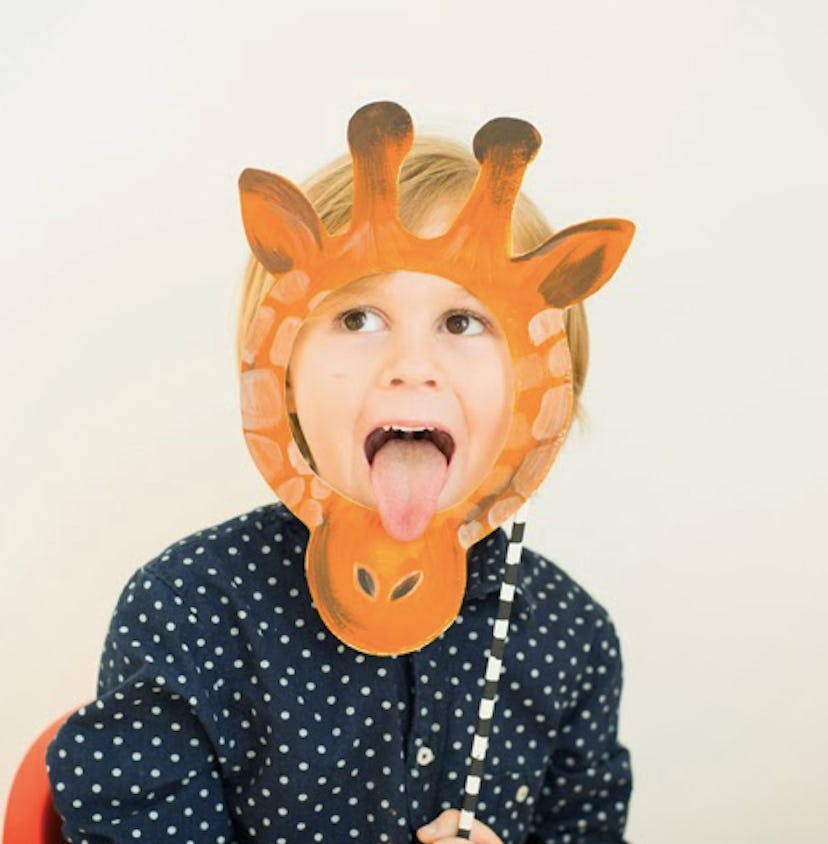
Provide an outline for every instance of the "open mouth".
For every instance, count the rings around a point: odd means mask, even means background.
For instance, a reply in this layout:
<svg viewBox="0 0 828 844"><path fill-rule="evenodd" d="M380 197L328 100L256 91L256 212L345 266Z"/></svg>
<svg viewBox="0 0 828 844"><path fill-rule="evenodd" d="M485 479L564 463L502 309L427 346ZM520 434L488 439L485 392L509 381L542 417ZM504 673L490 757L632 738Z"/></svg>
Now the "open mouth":
<svg viewBox="0 0 828 844"><path fill-rule="evenodd" d="M414 427L388 425L375 428L366 438L364 448L369 465L372 465L376 453L388 442L395 439L429 441L435 445L443 455L448 466L450 462L455 449L454 439L448 432L434 427Z"/></svg>

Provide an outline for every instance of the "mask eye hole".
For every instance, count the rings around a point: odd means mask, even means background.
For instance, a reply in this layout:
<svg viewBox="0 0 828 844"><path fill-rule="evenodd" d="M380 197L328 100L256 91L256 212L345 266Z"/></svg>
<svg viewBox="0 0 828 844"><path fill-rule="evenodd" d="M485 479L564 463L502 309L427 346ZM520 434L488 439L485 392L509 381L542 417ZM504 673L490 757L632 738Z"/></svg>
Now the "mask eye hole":
<svg viewBox="0 0 828 844"><path fill-rule="evenodd" d="M358 565L355 568L356 583L360 590L369 598L375 599L377 590L375 579L368 569Z"/></svg>
<svg viewBox="0 0 828 844"><path fill-rule="evenodd" d="M396 584L391 593L390 598L392 601L400 599L408 595L418 587L423 578L422 572L416 571L404 577Z"/></svg>

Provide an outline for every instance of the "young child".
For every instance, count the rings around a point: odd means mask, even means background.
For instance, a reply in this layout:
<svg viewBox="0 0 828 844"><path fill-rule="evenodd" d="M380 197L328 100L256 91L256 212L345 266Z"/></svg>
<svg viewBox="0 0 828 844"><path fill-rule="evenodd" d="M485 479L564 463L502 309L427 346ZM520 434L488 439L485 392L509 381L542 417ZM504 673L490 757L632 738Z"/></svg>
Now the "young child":
<svg viewBox="0 0 828 844"><path fill-rule="evenodd" d="M304 570L309 531L284 504L275 502L179 541L137 572L116 606L101 662L97 699L70 718L47 753L54 798L70 842L338 842L454 842L459 806L503 569L506 537L499 529L467 549L467 582L457 619L422 648L391 656L370 656L339 641L310 598ZM516 380L499 320L475 295L440 276L401 270L345 285L322 301L295 337L287 376L286 407L295 441L318 476L351 501L377 510L387 534L401 543L416 540L434 514L450 509L480 485L509 437L509 404ZM618 640L608 614L556 565L525 550L472 842L621 842L631 787L628 753L616 740L621 671ZM477 177L479 166L463 149L439 140L416 142L399 173L399 212L404 226L422 237L435 237L450 227ZM353 205L351 160L342 158L312 179L304 190L329 233L347 227ZM239 325L240 361L258 308L274 280L254 258L246 276ZM514 252L529 252L552 235L538 211L521 195L513 213ZM576 399L587 371L587 332L580 303L565 314ZM452 440L446 464L406 433L388 446L388 428L434 428Z"/></svg>

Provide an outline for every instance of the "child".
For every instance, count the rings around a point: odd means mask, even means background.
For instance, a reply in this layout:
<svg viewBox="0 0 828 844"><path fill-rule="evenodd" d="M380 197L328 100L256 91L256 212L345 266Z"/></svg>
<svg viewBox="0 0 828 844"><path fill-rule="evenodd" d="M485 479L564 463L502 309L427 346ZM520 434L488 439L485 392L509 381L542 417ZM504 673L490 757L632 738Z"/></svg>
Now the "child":
<svg viewBox="0 0 828 844"><path fill-rule="evenodd" d="M115 609L101 664L98 699L70 718L48 751L55 803L65 820L64 834L73 842L278 842L363 840L373 842L455 842L459 805L507 542L499 529L469 548L462 607L450 626L422 647L392 656L369 656L337 640L311 600L304 574L308 529L282 504L270 504L178 542L136 573ZM291 352L286 405L295 439L316 474L349 499L379 510L385 531L402 543L415 540L431 517L463 500L480 484L506 441L508 399L515 382L499 320L475 296L438 276L401 271L364 280L328 296L301 329ZM631 786L628 755L616 738L621 669L618 641L607 613L554 564L527 550L517 595L473 839L480 843L621 841ZM447 229L477 177L478 165L463 150L441 141L415 144L400 173L400 214L404 225L424 238ZM397 443L384 469L362 461L360 444L385 421L402 426L411 396L451 433L454 449L434 486L413 442ZM306 192L329 233L347 226L352 205L350 164L343 158L312 180ZM243 359L252 321L273 280L254 259L247 273L239 324L239 356ZM514 213L514 252L531 250L552 234L535 208L521 196ZM566 312L576 397L586 372L586 325L580 304ZM399 497L392 488L409 482L418 494Z"/></svg>

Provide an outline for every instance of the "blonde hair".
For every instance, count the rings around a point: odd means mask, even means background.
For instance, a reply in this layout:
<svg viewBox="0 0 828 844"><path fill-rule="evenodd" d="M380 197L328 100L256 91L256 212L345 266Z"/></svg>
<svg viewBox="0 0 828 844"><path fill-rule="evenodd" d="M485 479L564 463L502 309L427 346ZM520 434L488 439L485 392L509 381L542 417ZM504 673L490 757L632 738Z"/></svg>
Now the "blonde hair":
<svg viewBox="0 0 828 844"><path fill-rule="evenodd" d="M418 137L402 166L399 181L399 211L401 220L406 227L416 232L438 205L443 203L462 202L471 190L478 173L478 164L472 155L463 147L450 141L434 137ZM345 228L350 220L352 204L352 161L350 155L343 155L310 177L302 188L329 233L334 234ZM251 254L244 277L237 329L237 362L240 363L247 329L259 304L275 280ZM588 331L585 311L581 303L567 310L565 321L573 368L574 410L579 416L581 411L579 400L587 372L589 348ZM525 196L520 193L513 214L513 249L516 255L529 252L551 236L553 231L537 207Z"/></svg>

